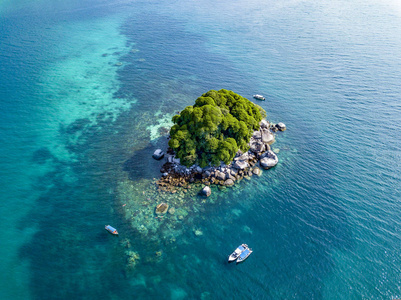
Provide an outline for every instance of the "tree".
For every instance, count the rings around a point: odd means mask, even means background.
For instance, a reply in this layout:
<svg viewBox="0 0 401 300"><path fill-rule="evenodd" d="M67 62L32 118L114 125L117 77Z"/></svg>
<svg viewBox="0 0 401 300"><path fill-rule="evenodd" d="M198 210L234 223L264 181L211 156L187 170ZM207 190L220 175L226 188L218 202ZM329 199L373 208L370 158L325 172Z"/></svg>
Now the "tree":
<svg viewBox="0 0 401 300"><path fill-rule="evenodd" d="M209 165L219 165L221 161L227 164L231 162L238 150L247 151L249 140L254 130L258 130L262 117L266 117L266 113L260 106L256 105L247 99L229 90L222 89L218 91L211 90L197 98L193 106L188 106L179 114L174 116L172 120L174 124L170 130L170 138L169 145L175 152L177 157L181 159L181 163L187 166L197 163L202 167Z"/></svg>

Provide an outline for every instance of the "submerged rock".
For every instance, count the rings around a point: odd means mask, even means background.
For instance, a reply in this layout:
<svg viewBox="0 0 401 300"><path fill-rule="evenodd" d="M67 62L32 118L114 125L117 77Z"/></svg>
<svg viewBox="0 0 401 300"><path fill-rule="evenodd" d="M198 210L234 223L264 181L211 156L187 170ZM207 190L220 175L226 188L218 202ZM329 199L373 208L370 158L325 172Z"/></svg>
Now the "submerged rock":
<svg viewBox="0 0 401 300"><path fill-rule="evenodd" d="M232 179L228 179L224 182L224 186L233 186L234 185L234 181Z"/></svg>
<svg viewBox="0 0 401 300"><path fill-rule="evenodd" d="M197 236L202 236L203 234L203 233L200 229L196 229L195 231L194 229L194 234Z"/></svg>
<svg viewBox="0 0 401 300"><path fill-rule="evenodd" d="M135 267L140 259L140 257L138 253L134 251L128 250L124 252L126 253L127 259L127 268L131 269L135 268Z"/></svg>
<svg viewBox="0 0 401 300"><path fill-rule="evenodd" d="M159 215L160 214L165 214L168 210L169 205L165 203L159 203L161 204L157 205L155 212Z"/></svg>

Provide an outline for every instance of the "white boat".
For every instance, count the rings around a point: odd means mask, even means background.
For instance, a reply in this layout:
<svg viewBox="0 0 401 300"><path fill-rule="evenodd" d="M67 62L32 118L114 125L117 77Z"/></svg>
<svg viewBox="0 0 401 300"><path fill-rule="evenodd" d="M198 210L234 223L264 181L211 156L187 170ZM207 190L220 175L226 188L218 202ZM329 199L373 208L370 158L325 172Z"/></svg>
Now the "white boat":
<svg viewBox="0 0 401 300"><path fill-rule="evenodd" d="M229 262L235 261L248 247L246 244L241 244L243 245L238 246L233 253L229 256L228 261Z"/></svg>
<svg viewBox="0 0 401 300"><path fill-rule="evenodd" d="M255 94L254 96L253 94L253 98L254 98L258 100L265 100L265 97L264 96L259 94Z"/></svg>
<svg viewBox="0 0 401 300"><path fill-rule="evenodd" d="M252 249L251 249L247 247L239 256L237 260L237 263L239 263L243 261L248 258L251 253L253 252Z"/></svg>

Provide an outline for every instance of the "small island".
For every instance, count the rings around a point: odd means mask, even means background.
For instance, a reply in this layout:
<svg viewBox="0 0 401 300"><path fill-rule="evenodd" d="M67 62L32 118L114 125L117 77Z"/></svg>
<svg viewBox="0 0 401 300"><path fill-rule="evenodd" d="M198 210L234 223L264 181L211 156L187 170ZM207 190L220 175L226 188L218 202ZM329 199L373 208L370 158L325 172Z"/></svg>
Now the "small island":
<svg viewBox="0 0 401 300"><path fill-rule="evenodd" d="M183 187L191 183L202 183L207 185L202 191L206 196L210 195L209 184L216 184L224 186L231 186L243 178L261 174L258 164L265 169L273 168L278 162L278 157L269 147L275 140L273 132L286 130L284 123L270 124L266 119L266 112L262 107L231 91L224 89L218 91L211 90L196 99L195 104L186 108L172 118L174 124L170 131L166 160L161 169L163 176L157 183L160 189L166 191L173 191L176 186ZM152 156L157 159L161 159L165 153L159 148Z"/></svg>

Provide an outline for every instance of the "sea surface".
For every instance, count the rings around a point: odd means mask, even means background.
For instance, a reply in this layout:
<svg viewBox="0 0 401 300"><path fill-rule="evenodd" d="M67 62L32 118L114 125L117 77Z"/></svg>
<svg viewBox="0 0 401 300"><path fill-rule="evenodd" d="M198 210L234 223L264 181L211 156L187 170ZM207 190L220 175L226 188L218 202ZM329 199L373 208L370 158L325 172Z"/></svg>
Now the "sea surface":
<svg viewBox="0 0 401 300"><path fill-rule="evenodd" d="M132 0L2 0L0 4L0 225L0 299L391 299L401 298L401 5L399 1L325 0L150 1ZM158 192L155 185L162 162L152 160L151 155L156 148L166 146L171 117L209 89L230 89L262 106L271 122L284 122L288 129L277 133L272 149L278 153L279 165L229 189L213 188L211 197L205 199L196 194L200 186L170 194ZM240 243L247 243L255 252L242 264L227 264L227 257ZM155 205L165 201L176 211L159 218L154 213ZM108 234L103 228L108 223L120 230L118 237ZM263 103L251 98L256 92L267 97Z"/></svg>

